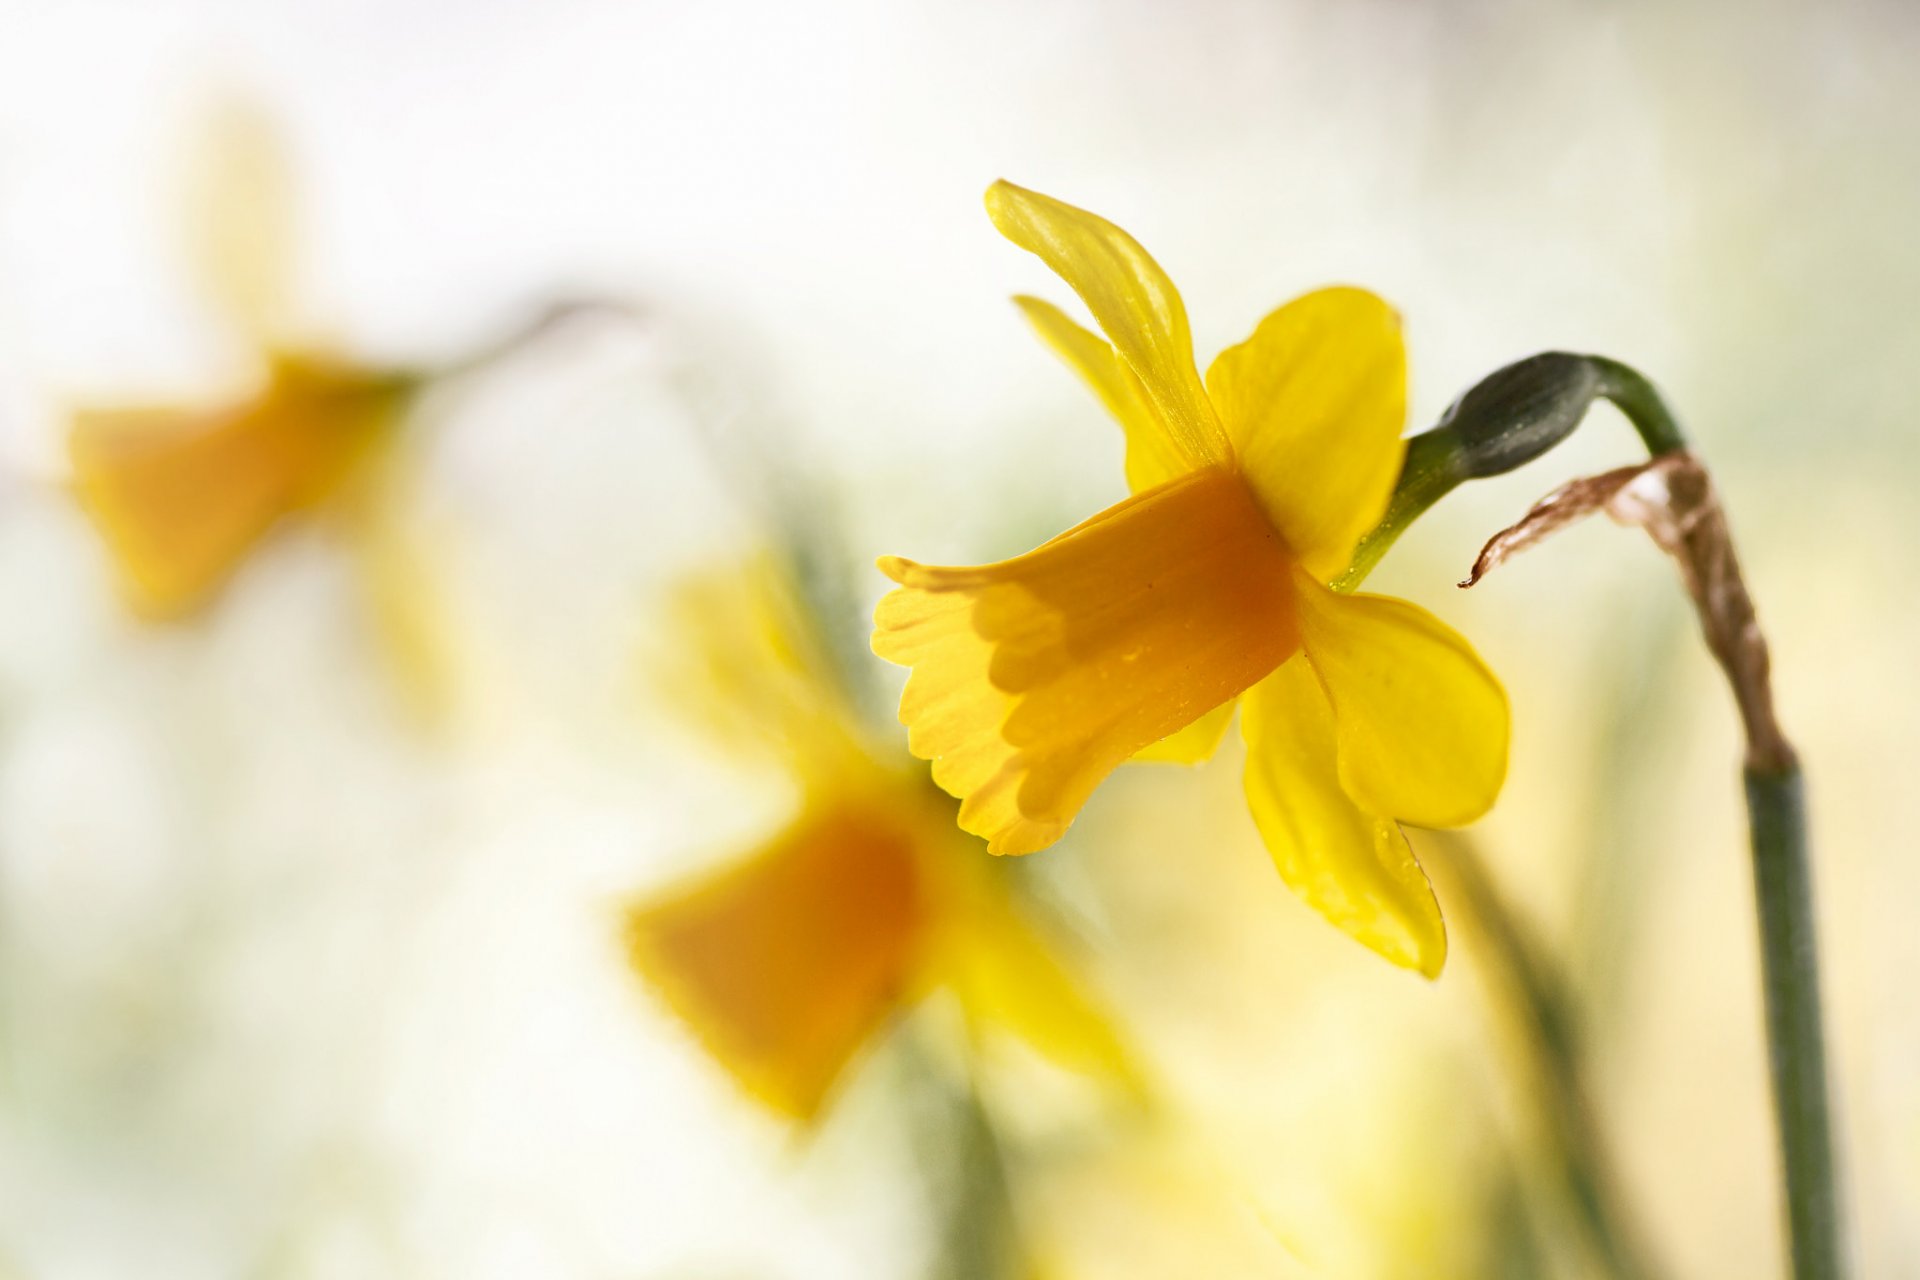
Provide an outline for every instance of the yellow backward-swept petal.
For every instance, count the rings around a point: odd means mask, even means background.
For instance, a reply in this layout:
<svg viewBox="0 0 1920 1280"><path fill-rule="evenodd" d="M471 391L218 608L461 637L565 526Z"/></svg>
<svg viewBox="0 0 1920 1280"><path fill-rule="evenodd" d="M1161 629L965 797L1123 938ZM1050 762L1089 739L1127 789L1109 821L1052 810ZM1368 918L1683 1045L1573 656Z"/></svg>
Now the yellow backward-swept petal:
<svg viewBox="0 0 1920 1280"><path fill-rule="evenodd" d="M1361 289L1341 287L1310 292L1270 313L1247 340L1221 353L1207 372L1207 388L1229 434L1238 462L1292 550L1316 577L1326 581L1344 568L1359 537L1374 526L1385 511L1404 456L1405 360L1398 315L1379 298Z"/></svg>
<svg viewBox="0 0 1920 1280"><path fill-rule="evenodd" d="M456 636L435 566L443 562L423 532L402 515L394 478L384 474L378 481L357 486L351 494L350 514L362 586L373 628L392 666L393 675L411 710L426 724L438 727L454 707Z"/></svg>
<svg viewBox="0 0 1920 1280"><path fill-rule="evenodd" d="M1013 298L1038 333L1068 365L1083 377L1122 426L1126 443L1125 473L1131 490L1137 493L1156 486L1192 469L1154 410L1132 371L1106 340L1075 322L1057 307L1041 299L1023 295Z"/></svg>
<svg viewBox="0 0 1920 1280"><path fill-rule="evenodd" d="M1172 735L1144 748L1132 757L1133 761L1190 765L1205 763L1216 753L1230 726L1236 703L1230 699Z"/></svg>
<svg viewBox="0 0 1920 1280"><path fill-rule="evenodd" d="M1392 962L1433 978L1441 971L1446 955L1446 933L1433 893L1402 832L1390 817L1357 804L1343 788L1337 769L1333 717L1322 688L1307 662L1297 656L1242 696L1241 725L1248 749L1244 781L1249 807L1281 877L1295 893L1337 927Z"/></svg>
<svg viewBox="0 0 1920 1280"><path fill-rule="evenodd" d="M663 610L665 621L647 656L648 683L667 707L719 745L761 756L814 783L833 778L861 754L855 735L856 716L832 674L820 629L781 559L769 550L743 560L722 562L686 574L673 585Z"/></svg>
<svg viewBox="0 0 1920 1280"><path fill-rule="evenodd" d="M194 262L206 297L247 337L262 346L272 346L287 337L293 289L293 185L281 133L271 118L256 104L236 100L222 103L209 114L191 171L187 230Z"/></svg>
<svg viewBox="0 0 1920 1280"><path fill-rule="evenodd" d="M1416 825L1435 827L1461 826L1482 816L1496 800L1507 769L1510 717L1504 688L1465 639L1424 610L1403 600L1373 595L1341 595L1305 581L1299 593L1304 647L1325 688L1337 722L1340 776L1347 790L1362 804Z"/></svg>
<svg viewBox="0 0 1920 1280"><path fill-rule="evenodd" d="M1011 869L1002 864L970 867L971 887L952 893L933 980L943 980L955 991L971 1023L1014 1035L1057 1066L1137 1092L1143 1087L1132 1057L1111 1018L999 884Z"/></svg>
<svg viewBox="0 0 1920 1280"><path fill-rule="evenodd" d="M1134 375L1188 469L1220 464L1231 458L1231 447L1205 391L1194 362L1190 330L1183 303L1171 280L1131 235L1098 216L1000 180L986 192L986 208L995 225L1009 240L1040 257L1076 291Z"/></svg>

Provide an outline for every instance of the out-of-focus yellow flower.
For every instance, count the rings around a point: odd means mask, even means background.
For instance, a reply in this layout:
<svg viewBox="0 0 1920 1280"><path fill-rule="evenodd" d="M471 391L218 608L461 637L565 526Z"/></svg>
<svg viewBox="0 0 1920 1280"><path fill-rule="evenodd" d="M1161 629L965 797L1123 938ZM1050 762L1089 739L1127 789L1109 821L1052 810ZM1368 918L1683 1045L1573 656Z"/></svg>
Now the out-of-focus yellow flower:
<svg viewBox="0 0 1920 1280"><path fill-rule="evenodd" d="M282 518L333 502L386 441L403 403L408 386L399 380L283 355L273 357L268 382L247 402L210 409L178 408L85 409L75 413L69 445L77 493L110 550L124 596L139 614L158 620L182 617L201 607L218 591L260 539Z"/></svg>
<svg viewBox="0 0 1920 1280"><path fill-rule="evenodd" d="M1420 608L1396 599L1331 591L1359 538L1381 519L1403 460L1404 358L1397 315L1373 294L1354 288L1325 288L1282 306L1215 360L1202 383L1180 294L1147 252L1118 226L1055 200L1000 181L987 192L987 211L1004 236L1040 257L1080 295L1107 336L1105 341L1040 299L1016 299L1040 333L1092 386L1125 430L1130 497L1027 554L995 565L942 569L888 556L879 566L899 585L876 610L875 653L912 669L899 707L913 753L932 762L935 781L962 801L959 823L1001 854L1031 853L1058 840L1101 779L1130 757L1202 761L1216 748L1238 699L1248 754L1244 787L1255 819L1285 881L1332 922L1391 961L1434 976L1445 962L1445 931L1431 890L1396 822L1448 827L1473 821L1493 804L1507 768L1508 712L1503 689L1465 640Z"/></svg>
<svg viewBox="0 0 1920 1280"><path fill-rule="evenodd" d="M68 444L76 492L109 548L122 593L136 613L157 620L185 617L209 603L261 539L284 517L332 506L349 511L369 527L368 545L380 544L376 504L364 500L372 463L383 455L417 380L296 351L287 337L292 256L289 250L289 188L274 132L260 116L236 105L215 117L197 179L192 229L201 277L210 299L260 359L258 388L230 403L184 406L82 407L73 414Z"/></svg>
<svg viewBox="0 0 1920 1280"><path fill-rule="evenodd" d="M1009 1030L1061 1066L1130 1084L1128 1059L1111 1025L1067 972L998 874L954 828L952 803L927 784L917 766L872 752L820 639L782 574L768 561L747 571L706 574L689 581L677 595L675 648L689 663L663 682L708 731L737 749L770 758L793 778L801 795L798 814L781 831L731 865L633 906L626 921L631 961L753 1098L799 1120L814 1118L851 1061L901 1012L935 990L952 990L974 1031Z"/></svg>

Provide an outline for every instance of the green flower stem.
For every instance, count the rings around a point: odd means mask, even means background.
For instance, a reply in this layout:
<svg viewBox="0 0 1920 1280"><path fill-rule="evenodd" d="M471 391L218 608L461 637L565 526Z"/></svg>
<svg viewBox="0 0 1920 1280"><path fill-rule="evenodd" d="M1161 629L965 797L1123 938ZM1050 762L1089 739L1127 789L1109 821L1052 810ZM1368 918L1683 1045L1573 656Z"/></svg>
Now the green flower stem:
<svg viewBox="0 0 1920 1280"><path fill-rule="evenodd" d="M1360 543L1348 569L1328 585L1344 592L1355 588L1404 529L1461 481L1508 472L1548 451L1577 427L1595 399L1609 399L1632 424L1651 456L1670 464L1666 508L1645 525L1658 543L1679 561L1708 644L1733 689L1747 737L1746 785L1762 955L1762 980L1775 1112L1783 1167L1787 1220L1794 1280L1840 1280L1846 1275L1841 1244L1841 1211L1833 1160L1802 781L1795 754L1780 731L1771 701L1768 656L1722 515L1705 470L1687 452L1683 432L1657 388L1635 369L1608 358L1549 352L1501 369L1461 396L1436 427L1411 439L1399 482L1385 517Z"/></svg>
<svg viewBox="0 0 1920 1280"><path fill-rule="evenodd" d="M1798 1280L1837 1280L1845 1275L1841 1239L1840 1214L1833 1163L1804 795L1800 770L1790 762L1778 768L1750 764L1745 770L1775 1112L1783 1155L1793 1276Z"/></svg>

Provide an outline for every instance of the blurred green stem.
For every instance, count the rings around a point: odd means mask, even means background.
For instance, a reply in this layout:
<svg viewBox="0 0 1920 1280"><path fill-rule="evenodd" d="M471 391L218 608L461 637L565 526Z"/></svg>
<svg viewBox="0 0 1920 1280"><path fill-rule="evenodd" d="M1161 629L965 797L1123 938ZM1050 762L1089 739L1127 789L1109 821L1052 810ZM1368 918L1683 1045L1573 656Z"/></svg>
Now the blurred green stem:
<svg viewBox="0 0 1920 1280"><path fill-rule="evenodd" d="M582 319L610 321L637 327L645 322L645 313L637 306L616 298L580 297L555 301L510 329L454 360L413 370L407 376L411 382L421 385L464 377L521 354L561 329Z"/></svg>
<svg viewBox="0 0 1920 1280"><path fill-rule="evenodd" d="M1648 1280L1657 1274L1619 1207L1615 1178L1593 1121L1585 1059L1579 1044L1572 999L1558 972L1541 950L1534 946L1493 885L1467 836L1439 836L1447 851L1443 864L1479 949L1493 1008L1508 1012L1537 1106L1536 1120L1545 1135L1551 1174L1560 1188L1601 1271L1617 1280Z"/></svg>
<svg viewBox="0 0 1920 1280"><path fill-rule="evenodd" d="M902 1027L894 1040L908 1105L906 1115L938 1217L937 1237L927 1280L1014 1280L1022 1271L1022 1246L1007 1174L1006 1154L999 1131L979 1089L974 1062L956 1067L929 1037L924 1008L914 1016L924 1021Z"/></svg>
<svg viewBox="0 0 1920 1280"><path fill-rule="evenodd" d="M1019 1272L1019 1243L999 1134L970 1074L955 1098L953 1158L957 1183L951 1190L952 1200L934 1274L937 1280L1012 1280Z"/></svg>

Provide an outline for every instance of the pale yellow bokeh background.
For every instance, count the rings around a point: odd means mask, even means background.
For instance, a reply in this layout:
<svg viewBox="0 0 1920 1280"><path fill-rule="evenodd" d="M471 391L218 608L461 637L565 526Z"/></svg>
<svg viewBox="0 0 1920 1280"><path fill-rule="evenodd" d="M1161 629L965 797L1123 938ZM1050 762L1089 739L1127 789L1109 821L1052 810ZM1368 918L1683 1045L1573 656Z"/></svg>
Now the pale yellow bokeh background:
<svg viewBox="0 0 1920 1280"><path fill-rule="evenodd" d="M866 1082L810 1148L748 1108L619 962L622 896L762 837L791 797L678 733L643 692L660 588L752 540L740 495L766 469L831 485L854 552L967 562L1022 549L1123 494L1118 431L1027 331L1006 295L1067 291L991 231L979 193L1000 175L1102 212L1139 236L1184 290L1203 362L1293 293L1332 281L1369 285L1406 317L1415 428L1493 366L1555 346L1625 358L1661 382L1720 478L1774 651L1782 712L1809 765L1843 1159L1862 1276L1920 1275L1920 868L1907 800L1919 747L1915 365L1920 355L1920 15L1898 3L676 5L595 3L0 4L0 1276L883 1277L914 1274L928 1228L909 1138ZM1033 874L1070 908L1103 983L1165 1086L1172 1117L1125 1139L1017 1089L1001 1103L1037 1158L1016 1190L1055 1275L1456 1275L1518 1110L1465 962L1430 986L1363 953L1286 895L1243 815L1235 747L1206 769L1124 772ZM1733 716L1662 562L1640 539L1596 523L1458 593L1478 541L1565 477L1630 460L1632 435L1603 410L1574 442L1531 469L1450 498L1386 563L1375 583L1428 605L1473 637L1514 695L1514 770L1480 843L1525 920L1589 991L1597 1112L1652 1254L1672 1277L1766 1276L1780 1266ZM196 295L181 217L183 165L208 103L241 95L280 120L295 173L305 329L378 362L453 360L557 297L626 298L643 323L575 326L433 397L418 417L408 505L451 636L448 710L428 725L396 689L343 556L320 529L277 538L198 626L151 630L123 615L94 536L61 490L60 412L70 397L214 395L245 372Z"/></svg>

